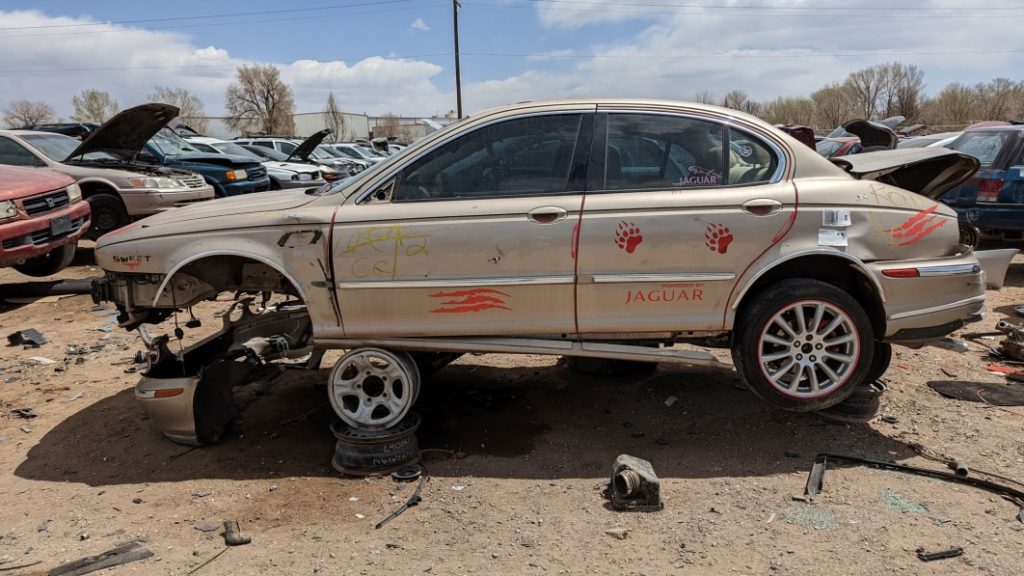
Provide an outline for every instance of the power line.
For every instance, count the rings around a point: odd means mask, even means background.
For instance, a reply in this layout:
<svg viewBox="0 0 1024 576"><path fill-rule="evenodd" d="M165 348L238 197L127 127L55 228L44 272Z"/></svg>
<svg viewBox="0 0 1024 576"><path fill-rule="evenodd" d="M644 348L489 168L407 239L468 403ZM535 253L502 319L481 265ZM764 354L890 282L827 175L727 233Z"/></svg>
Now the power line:
<svg viewBox="0 0 1024 576"><path fill-rule="evenodd" d="M132 32L156 32L160 31L212 27L224 27L223 21L213 23L187 24L138 28L120 28L112 30L79 31L71 32L63 31L8 35L0 35L0 41L33 37L57 37L112 34L122 34ZM345 16L354 16L401 12L449 5L443 2L423 5L402 7L384 10L371 10L352 12L347 12ZM230 24L233 26L294 21L323 20L323 16L302 16L287 18L280 18L234 21Z"/></svg>
<svg viewBox="0 0 1024 576"><path fill-rule="evenodd" d="M334 10L347 8L407 3L413 2L415 0L374 0L364 2L317 6L313 7L272 10L239 12L215 14L154 18L136 19L87 23L41 25L14 27L0 27L0 31L28 30L33 29L74 28L94 26L133 24L180 21L236 17L243 16L256 16Z"/></svg>
<svg viewBox="0 0 1024 576"><path fill-rule="evenodd" d="M629 2L600 2L592 0L523 0L530 3L539 4L563 4L593 6L648 7L667 8L695 8L716 10L797 11L834 11L857 12L862 13L866 11L891 12L901 11L918 13L931 11L942 12L965 12L974 13L990 11L999 12L1013 11L1018 12L1024 10L1021 6L975 7L943 7L905 6L901 7L893 6L851 7L831 6L785 6L749 4L738 5L734 4L730 5L687 3Z"/></svg>

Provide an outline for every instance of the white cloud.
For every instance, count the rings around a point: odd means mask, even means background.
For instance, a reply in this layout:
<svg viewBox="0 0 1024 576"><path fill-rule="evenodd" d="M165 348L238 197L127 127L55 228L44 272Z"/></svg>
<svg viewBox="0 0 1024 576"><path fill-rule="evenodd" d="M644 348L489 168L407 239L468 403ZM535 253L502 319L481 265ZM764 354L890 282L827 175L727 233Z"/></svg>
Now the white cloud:
<svg viewBox="0 0 1024 576"><path fill-rule="evenodd" d="M728 10L721 6L807 7L811 0L727 0L713 9L624 7L619 0L588 0L580 4L538 3L537 19L567 41L519 60L523 71L509 75L466 76L466 70L487 70L488 66L463 66L464 104L467 113L515 101L563 97L609 96L690 99L699 90L710 90L719 96L737 88L758 99L806 94L861 67L896 60L922 67L931 93L952 81L974 83L1001 76L1024 80L1024 38L1016 29L1024 8L1000 11L979 0L916 0L914 12L901 11L907 3L891 3L892 9L878 10L878 0L847 0L840 10ZM184 34L101 24L90 28L11 31L0 32L0 111L12 100L24 98L48 101L65 117L70 114L70 97L86 87L110 91L123 107L141 102L156 84L187 88L202 97L211 116L223 113L223 95L237 65L252 63L219 46L197 46ZM454 108L454 86L438 80L451 64L377 56L357 61L316 61L275 62L294 90L298 112L321 110L329 91L334 91L343 109L354 112L426 115ZM37 11L0 12L2 27L80 24L90 20L46 16ZM628 33L608 26L607 21L629 19ZM569 34L559 34L557 28L590 28ZM711 0L694 0L693 4L711 4Z"/></svg>
<svg viewBox="0 0 1024 576"><path fill-rule="evenodd" d="M186 88L196 94L204 101L208 115L222 115L225 89L234 79L234 70L238 65L254 63L215 46L197 47L184 35L172 32L155 31L103 24L82 28L12 31L0 33L0 111L11 101L24 98L49 102L65 119L71 115L71 97L87 87L109 91L122 108L141 103L156 85ZM302 60L290 63L275 63L294 92L298 111L313 111L322 109L329 91L334 90L344 110L374 114L389 112L412 114L427 114L450 108L450 97L438 91L430 80L442 71L442 67L425 61L372 57L356 62ZM90 20L46 16L37 11L0 12L0 20L5 28L90 23Z"/></svg>
<svg viewBox="0 0 1024 576"><path fill-rule="evenodd" d="M422 18L416 18L416 20L410 25L410 29L424 31L428 31L432 28L426 24Z"/></svg>

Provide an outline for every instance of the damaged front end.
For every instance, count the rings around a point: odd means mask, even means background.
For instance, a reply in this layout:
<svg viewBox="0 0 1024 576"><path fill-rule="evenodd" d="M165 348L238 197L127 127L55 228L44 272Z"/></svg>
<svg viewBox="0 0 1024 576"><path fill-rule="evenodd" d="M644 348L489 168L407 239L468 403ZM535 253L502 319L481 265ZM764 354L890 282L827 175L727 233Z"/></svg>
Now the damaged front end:
<svg viewBox="0 0 1024 576"><path fill-rule="evenodd" d="M233 387L278 375L287 366L316 369L323 354L323 350L314 350L312 346L312 329L306 306L300 303L290 302L253 309L253 298L244 298L233 303L222 314L223 326L219 331L176 353L172 351L170 335L149 339L144 327L140 329L148 348L144 359L148 367L135 389L135 395L156 427L168 438L179 443L195 446L217 442L238 413L233 401ZM284 360L296 361L289 364L274 364Z"/></svg>

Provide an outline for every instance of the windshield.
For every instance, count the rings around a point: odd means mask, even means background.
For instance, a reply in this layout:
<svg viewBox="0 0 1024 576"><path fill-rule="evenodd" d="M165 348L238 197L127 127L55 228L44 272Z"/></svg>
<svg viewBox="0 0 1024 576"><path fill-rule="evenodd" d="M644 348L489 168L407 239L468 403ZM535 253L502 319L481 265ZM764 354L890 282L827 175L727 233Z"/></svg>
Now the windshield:
<svg viewBox="0 0 1024 576"><path fill-rule="evenodd" d="M1006 142L1012 137L1013 133L1009 131L968 131L948 146L952 149L978 158L982 168L992 168L996 158Z"/></svg>
<svg viewBox="0 0 1024 576"><path fill-rule="evenodd" d="M372 157L367 154L364 154L360 152L358 148L346 146L338 146L333 149L339 153L350 158L357 159L368 159Z"/></svg>
<svg viewBox="0 0 1024 576"><path fill-rule="evenodd" d="M62 163L80 145L79 141L71 137L54 133L41 133L37 134L27 134L20 137L52 160ZM90 160L117 160L113 155L103 152L94 152L84 155L83 159Z"/></svg>
<svg viewBox="0 0 1024 576"><path fill-rule="evenodd" d="M182 154L195 153L199 151L175 133L167 128L163 128L148 142L164 156L176 156Z"/></svg>
<svg viewBox="0 0 1024 576"><path fill-rule="evenodd" d="M230 142L225 142L221 143L210 144L214 149L222 153L263 160L260 158L250 151L237 144Z"/></svg>
<svg viewBox="0 0 1024 576"><path fill-rule="evenodd" d="M282 162L288 160L288 155L271 148L255 145L243 145L243 148L258 156L272 160Z"/></svg>

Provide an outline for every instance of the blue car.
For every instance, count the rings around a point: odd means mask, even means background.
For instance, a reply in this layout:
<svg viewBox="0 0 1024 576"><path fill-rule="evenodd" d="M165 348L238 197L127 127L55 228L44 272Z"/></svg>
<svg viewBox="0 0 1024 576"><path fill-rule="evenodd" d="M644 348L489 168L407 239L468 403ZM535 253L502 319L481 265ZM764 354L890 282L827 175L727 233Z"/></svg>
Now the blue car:
<svg viewBox="0 0 1024 576"><path fill-rule="evenodd" d="M973 177L944 195L941 200L958 211L961 222L988 234L1003 234L1010 238L1021 238L1024 233L1024 125L1008 125L969 129L950 144L948 148L976 157L980 162L980 168Z"/></svg>
<svg viewBox="0 0 1024 576"><path fill-rule="evenodd" d="M266 169L260 162L248 157L208 153L201 152L168 128L163 128L146 143L135 158L140 162L183 168L202 175L207 182L213 186L217 197L223 197L270 190L270 181Z"/></svg>

